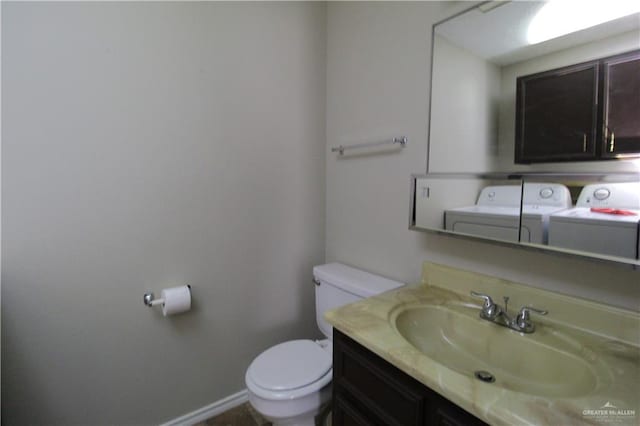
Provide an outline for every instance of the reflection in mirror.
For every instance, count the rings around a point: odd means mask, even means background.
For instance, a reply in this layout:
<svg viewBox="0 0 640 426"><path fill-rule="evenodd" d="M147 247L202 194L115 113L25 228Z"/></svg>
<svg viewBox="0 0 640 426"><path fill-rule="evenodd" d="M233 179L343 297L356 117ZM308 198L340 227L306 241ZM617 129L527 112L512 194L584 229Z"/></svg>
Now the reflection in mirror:
<svg viewBox="0 0 640 426"><path fill-rule="evenodd" d="M471 176L451 178L447 176L428 176L415 179L414 226L418 228L434 230L511 242L519 242L520 212L522 189L520 181L500 179L493 177Z"/></svg>
<svg viewBox="0 0 640 426"><path fill-rule="evenodd" d="M559 183L541 182L527 182L523 184L523 198L521 223L520 242L545 245L548 244L548 236L549 218L554 214L569 209L572 205L569 189L564 185Z"/></svg>
<svg viewBox="0 0 640 426"><path fill-rule="evenodd" d="M485 239L525 247L640 266L640 173L583 173L585 174L565 173L507 174L502 173L474 174L433 173L413 177L411 228Z"/></svg>
<svg viewBox="0 0 640 426"><path fill-rule="evenodd" d="M486 2L434 26L427 174L413 178L412 229L423 229L509 243L524 247L640 266L640 45L640 2L588 0L577 2L550 0L546 2L522 1Z"/></svg>
<svg viewBox="0 0 640 426"><path fill-rule="evenodd" d="M640 15L637 8L615 13L611 4L617 2L580 2L580 12L559 21L576 24L578 28L560 29L548 23L537 28L555 29L557 34L568 31L574 31L560 36L529 34L529 27L535 28L535 22L544 18L543 10L555 2L488 2L434 26L428 172L547 172L634 172L640 170L640 160L626 158L613 161L602 161L549 163L538 157L533 164L515 164L517 79L521 77L595 60L599 75L597 85L606 86L601 79L606 72L603 59L640 49ZM594 107L590 129L569 129L566 134L578 134L578 147L585 146L592 156L577 156L572 159L591 160L616 157L600 155L611 138L602 119L604 112ZM598 17L606 17L609 21L593 25L595 21L580 24L577 19L587 15L586 6L591 5L607 5L606 11L592 15ZM640 91L640 82L636 81L631 85L621 86L621 92ZM529 37L553 37L547 40L532 44ZM559 115L555 112L551 118L557 127L564 127L557 122ZM638 131L637 118L632 120L632 133ZM544 100L551 102L559 93L550 93ZM561 113L572 115L568 108L562 108ZM562 161L571 160L571 156L559 157ZM640 67L640 59L631 66ZM632 117L637 117L639 112L635 109ZM640 2L619 2L636 5ZM565 2L575 7L577 2ZM632 101L639 96L631 95Z"/></svg>
<svg viewBox="0 0 640 426"><path fill-rule="evenodd" d="M521 235L525 235L531 217L538 215L542 217L547 236L546 241L520 239L522 243L540 244L570 252L587 253L594 255L637 260L640 250L640 182L636 176L607 175L598 180L563 176L556 177L554 185L539 182L540 178L533 176L525 176L523 184L525 193L521 229ZM550 209L547 204L548 200L555 198L559 187L565 188L568 198L565 208Z"/></svg>

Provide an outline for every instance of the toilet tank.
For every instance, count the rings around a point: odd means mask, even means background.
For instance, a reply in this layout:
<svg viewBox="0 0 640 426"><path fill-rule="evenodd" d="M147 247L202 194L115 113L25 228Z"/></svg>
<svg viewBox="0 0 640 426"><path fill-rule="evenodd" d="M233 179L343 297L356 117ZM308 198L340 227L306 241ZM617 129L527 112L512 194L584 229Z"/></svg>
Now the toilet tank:
<svg viewBox="0 0 640 426"><path fill-rule="evenodd" d="M331 263L313 267L313 273L316 283L315 292L317 324L322 333L332 340L332 326L324 318L324 313L329 310L403 286L403 283L398 282L338 263Z"/></svg>

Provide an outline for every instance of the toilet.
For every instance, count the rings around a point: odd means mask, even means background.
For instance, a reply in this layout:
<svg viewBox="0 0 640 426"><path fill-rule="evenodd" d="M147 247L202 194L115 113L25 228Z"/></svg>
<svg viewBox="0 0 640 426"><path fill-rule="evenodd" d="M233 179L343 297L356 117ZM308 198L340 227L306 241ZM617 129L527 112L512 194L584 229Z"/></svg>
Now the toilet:
<svg viewBox="0 0 640 426"><path fill-rule="evenodd" d="M317 415L327 406L331 398L332 362L332 327L324 319L324 313L331 309L363 299L405 285L337 262L313 267L315 289L317 327L328 339L317 341L307 339L293 340L278 344L264 351L254 359L247 370L245 377L250 403L260 414L276 426L292 425L301 426L313 426Z"/></svg>

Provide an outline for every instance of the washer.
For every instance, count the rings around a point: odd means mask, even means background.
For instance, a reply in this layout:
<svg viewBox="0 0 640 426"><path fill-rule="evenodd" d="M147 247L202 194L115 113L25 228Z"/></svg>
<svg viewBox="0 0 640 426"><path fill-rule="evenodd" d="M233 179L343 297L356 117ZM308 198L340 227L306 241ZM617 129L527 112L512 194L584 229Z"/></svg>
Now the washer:
<svg viewBox="0 0 640 426"><path fill-rule="evenodd" d="M445 211L445 230L497 239L518 242L527 242L541 244L547 244L548 218L550 214L571 207L571 201L569 191L564 185L552 183L525 183L523 191L520 185L489 186L484 188L479 195L476 205L472 206L450 209ZM520 193L524 193L522 228L520 232Z"/></svg>
<svg viewBox="0 0 640 426"><path fill-rule="evenodd" d="M550 217L549 234L549 245L583 251L593 252L608 255L637 259L640 251L640 182L631 182L627 183L602 183L586 185L582 190L575 208L562 212L555 213ZM636 215L623 215L604 213L591 211L591 208L608 208L628 211Z"/></svg>
<svg viewBox="0 0 640 426"><path fill-rule="evenodd" d="M549 217L554 213L566 210L572 207L571 196L567 187L561 184L537 183L524 183L524 195L522 216L522 220L521 224L522 228L521 242L527 242L537 244L548 244ZM528 239L524 238L528 235Z"/></svg>

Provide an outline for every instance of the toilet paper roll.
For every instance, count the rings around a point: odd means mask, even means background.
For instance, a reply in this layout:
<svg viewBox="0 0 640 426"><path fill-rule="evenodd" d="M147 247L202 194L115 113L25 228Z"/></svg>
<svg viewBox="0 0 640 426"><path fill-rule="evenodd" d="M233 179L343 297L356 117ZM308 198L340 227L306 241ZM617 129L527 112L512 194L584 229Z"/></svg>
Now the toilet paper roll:
<svg viewBox="0 0 640 426"><path fill-rule="evenodd" d="M191 294L189 286L186 285L177 287L169 288L162 290L161 294L161 298L163 301L163 306L162 310L165 317L166 316L181 313L190 310L191 306Z"/></svg>

